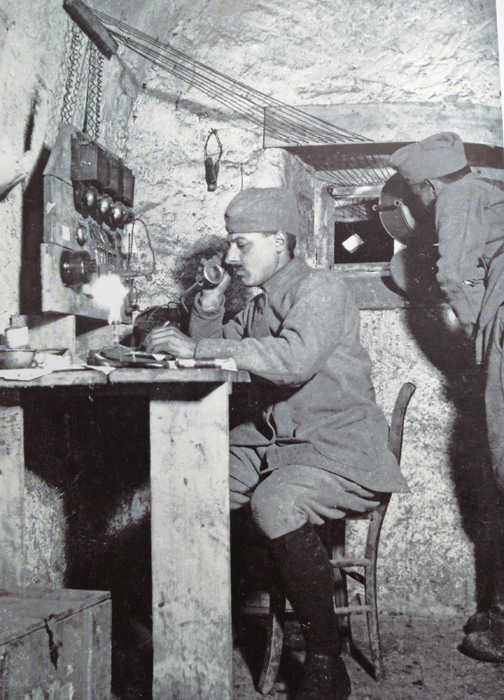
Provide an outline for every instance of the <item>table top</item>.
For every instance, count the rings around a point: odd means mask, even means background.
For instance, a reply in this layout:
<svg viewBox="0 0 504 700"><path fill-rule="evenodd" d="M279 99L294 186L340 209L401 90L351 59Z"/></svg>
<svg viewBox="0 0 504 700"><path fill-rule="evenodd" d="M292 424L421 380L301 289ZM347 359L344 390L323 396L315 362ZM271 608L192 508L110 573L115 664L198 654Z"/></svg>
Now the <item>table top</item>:
<svg viewBox="0 0 504 700"><path fill-rule="evenodd" d="M212 383L221 383L228 382L237 383L250 382L250 377L247 371L234 371L210 368L193 368L175 369L153 368L116 368L107 375L103 371L86 369L82 370L68 370L56 371L33 380L10 380L0 379L0 389L21 388L79 386L95 386L126 384Z"/></svg>

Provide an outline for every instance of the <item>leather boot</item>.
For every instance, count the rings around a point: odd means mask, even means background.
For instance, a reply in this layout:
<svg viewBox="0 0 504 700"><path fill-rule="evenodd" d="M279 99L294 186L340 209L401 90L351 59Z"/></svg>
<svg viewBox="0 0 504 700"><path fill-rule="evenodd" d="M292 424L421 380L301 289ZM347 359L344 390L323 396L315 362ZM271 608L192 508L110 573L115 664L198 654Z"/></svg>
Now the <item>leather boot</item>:
<svg viewBox="0 0 504 700"><path fill-rule="evenodd" d="M478 611L469 617L463 629L466 635L476 632L481 632L486 631L490 628L490 623L491 611Z"/></svg>
<svg viewBox="0 0 504 700"><path fill-rule="evenodd" d="M302 628L307 650L302 682L295 700L346 700L350 693L350 682L345 665L341 657L341 647L337 627L333 596L334 590L333 573L328 554L312 525L308 522L299 529L269 541L270 551L284 585L286 595Z"/></svg>
<svg viewBox="0 0 504 700"><path fill-rule="evenodd" d="M487 611L476 612L470 617L464 627L464 631L466 635L476 632L483 632L488 630L494 625L504 621L504 616L501 610L498 610L492 607Z"/></svg>
<svg viewBox="0 0 504 700"><path fill-rule="evenodd" d="M464 652L470 656L479 660L504 663L504 617L487 614L488 627L480 631L472 631L464 637L461 647ZM481 619L475 621L483 622Z"/></svg>
<svg viewBox="0 0 504 700"><path fill-rule="evenodd" d="M340 656L323 654L319 654L315 652L307 652L303 671L304 675L300 688L294 700L347 700L351 691L350 680L344 663Z"/></svg>

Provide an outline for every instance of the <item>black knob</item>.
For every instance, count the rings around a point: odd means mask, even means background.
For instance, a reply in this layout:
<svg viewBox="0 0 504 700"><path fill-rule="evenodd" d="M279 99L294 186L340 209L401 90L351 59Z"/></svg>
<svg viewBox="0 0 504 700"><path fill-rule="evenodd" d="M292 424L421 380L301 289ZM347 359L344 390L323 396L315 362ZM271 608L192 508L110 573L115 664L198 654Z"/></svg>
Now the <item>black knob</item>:
<svg viewBox="0 0 504 700"><path fill-rule="evenodd" d="M64 285L69 287L82 285L90 282L92 274L97 271L97 266L96 261L92 259L88 251L74 251L66 250L61 254L60 263L60 274Z"/></svg>

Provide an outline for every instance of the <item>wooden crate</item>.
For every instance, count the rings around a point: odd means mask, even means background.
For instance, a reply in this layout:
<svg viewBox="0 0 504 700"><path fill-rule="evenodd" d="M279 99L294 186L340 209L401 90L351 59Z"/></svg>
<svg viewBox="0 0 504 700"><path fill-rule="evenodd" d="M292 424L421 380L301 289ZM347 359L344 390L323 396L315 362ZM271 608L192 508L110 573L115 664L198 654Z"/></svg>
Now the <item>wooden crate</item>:
<svg viewBox="0 0 504 700"><path fill-rule="evenodd" d="M16 588L8 590L0 590L0 700L110 700L111 676L111 601L109 592L85 591L65 589L52 590L37 588Z"/></svg>

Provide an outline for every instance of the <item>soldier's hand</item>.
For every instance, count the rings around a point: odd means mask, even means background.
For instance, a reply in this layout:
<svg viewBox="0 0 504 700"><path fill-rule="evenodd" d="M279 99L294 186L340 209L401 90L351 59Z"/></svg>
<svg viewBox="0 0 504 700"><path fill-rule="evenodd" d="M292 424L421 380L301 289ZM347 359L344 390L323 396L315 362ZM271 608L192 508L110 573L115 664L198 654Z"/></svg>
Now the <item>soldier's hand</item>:
<svg viewBox="0 0 504 700"><path fill-rule="evenodd" d="M169 326L154 329L149 333L145 341L146 351L152 353L167 353L172 355L177 358L193 358L195 353L196 343L174 326Z"/></svg>
<svg viewBox="0 0 504 700"><path fill-rule="evenodd" d="M210 312L217 311L222 305L226 291L231 281L231 276L225 268L222 260L220 256L216 254L210 260L223 268L224 272L223 278L219 284L215 286L207 286L203 285L200 300L200 304L203 311ZM203 275L204 265L210 261L204 258L200 262L199 274Z"/></svg>
<svg viewBox="0 0 504 700"><path fill-rule="evenodd" d="M462 323L455 313L451 307L448 307L443 310L443 314L444 322L451 332L462 331L468 338L472 338L474 331L474 324L470 323Z"/></svg>

